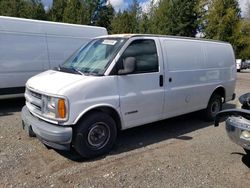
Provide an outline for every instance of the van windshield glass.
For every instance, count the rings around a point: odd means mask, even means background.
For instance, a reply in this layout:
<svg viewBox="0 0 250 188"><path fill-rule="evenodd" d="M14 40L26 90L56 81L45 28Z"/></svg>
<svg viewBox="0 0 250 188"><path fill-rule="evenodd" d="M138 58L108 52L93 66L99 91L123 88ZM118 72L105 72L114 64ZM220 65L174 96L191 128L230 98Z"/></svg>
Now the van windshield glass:
<svg viewBox="0 0 250 188"><path fill-rule="evenodd" d="M73 72L86 75L103 75L105 71L108 67L110 63L118 51L126 41L126 39L124 38L101 38L99 39L95 39L90 42L79 50L74 54L59 67L59 70L70 70L70 72Z"/></svg>

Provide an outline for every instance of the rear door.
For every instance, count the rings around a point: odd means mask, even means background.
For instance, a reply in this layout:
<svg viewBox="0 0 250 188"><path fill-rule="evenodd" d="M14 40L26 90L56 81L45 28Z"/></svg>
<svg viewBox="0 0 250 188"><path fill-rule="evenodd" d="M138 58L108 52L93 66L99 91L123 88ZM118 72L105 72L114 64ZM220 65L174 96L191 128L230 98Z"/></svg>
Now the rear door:
<svg viewBox="0 0 250 188"><path fill-rule="evenodd" d="M164 100L164 94L163 71L163 63L162 58L159 53L160 47L158 39L143 38L145 39L135 39L131 42L121 56L119 62L118 60L118 64L122 69L122 61L127 57L135 57L136 61L136 70L132 74L124 75L118 75L118 84L120 99L120 106L122 117L126 127L127 128L151 122L161 119L162 115Z"/></svg>

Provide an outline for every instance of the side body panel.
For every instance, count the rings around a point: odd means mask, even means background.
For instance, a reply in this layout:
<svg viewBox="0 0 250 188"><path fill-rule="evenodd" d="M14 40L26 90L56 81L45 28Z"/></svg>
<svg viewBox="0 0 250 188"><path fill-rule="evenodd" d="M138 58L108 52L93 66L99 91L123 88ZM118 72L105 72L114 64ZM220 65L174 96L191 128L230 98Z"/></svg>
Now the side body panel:
<svg viewBox="0 0 250 188"><path fill-rule="evenodd" d="M221 86L226 89L226 101L231 99L235 88L235 71L234 56L230 45L220 43L204 41L198 41L182 39L162 39L161 42L163 51L165 67L165 81L166 85L164 111L164 118L172 117L206 108L206 107L211 96L215 89Z"/></svg>
<svg viewBox="0 0 250 188"><path fill-rule="evenodd" d="M91 38L107 34L106 28L87 26L83 26L70 24L66 24L25 19L13 18L0 16L0 90L1 88L0 97L1 99L5 93L10 94L19 88L24 88L25 84L28 79L36 74L48 69L53 68L64 62L71 54L84 44L91 40Z"/></svg>

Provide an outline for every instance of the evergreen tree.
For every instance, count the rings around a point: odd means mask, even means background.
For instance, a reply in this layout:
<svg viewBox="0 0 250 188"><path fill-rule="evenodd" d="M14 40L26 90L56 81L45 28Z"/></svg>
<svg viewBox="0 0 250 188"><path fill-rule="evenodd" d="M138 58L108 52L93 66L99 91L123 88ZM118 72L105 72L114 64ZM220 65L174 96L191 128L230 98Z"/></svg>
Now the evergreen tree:
<svg viewBox="0 0 250 188"><path fill-rule="evenodd" d="M1 0L0 3L0 15L7 16L18 17L34 19L41 19L45 20L46 18L46 14L43 6L40 0L10 0L12 1L6 0Z"/></svg>
<svg viewBox="0 0 250 188"><path fill-rule="evenodd" d="M63 17L63 22L77 24L75 23L80 23L81 21L81 16L82 10L81 12L82 5L79 0L68 0L66 6L64 10Z"/></svg>
<svg viewBox="0 0 250 188"><path fill-rule="evenodd" d="M5 16L10 16L17 17L17 4L16 0L8 1L10 0L0 0L0 15Z"/></svg>
<svg viewBox="0 0 250 188"><path fill-rule="evenodd" d="M241 20L239 25L238 30L236 33L240 35L238 38L236 47L237 58L244 59L250 59L250 3L248 3L247 6L247 11L244 19Z"/></svg>
<svg viewBox="0 0 250 188"><path fill-rule="evenodd" d="M48 18L47 19L47 15L46 13L43 5L40 0L38 2L37 0L34 10L34 14L33 18L39 20L47 20Z"/></svg>
<svg viewBox="0 0 250 188"><path fill-rule="evenodd" d="M197 12L198 0L164 0L160 1L159 5L155 10L155 12L153 18L155 32L161 34L177 35L182 36L195 36L197 32L198 26L197 20L198 16Z"/></svg>
<svg viewBox="0 0 250 188"><path fill-rule="evenodd" d="M49 11L48 13L49 17L50 20L53 21L58 22L62 22L63 20L64 11L67 3L67 0L53 0L53 2L52 6Z"/></svg>
<svg viewBox="0 0 250 188"><path fill-rule="evenodd" d="M238 29L238 31L234 33L236 33L236 36L233 37L237 37L237 39L238 39L235 44L234 43L235 49L236 57L240 59L250 59L250 21L247 19L243 19L242 21L241 19Z"/></svg>
<svg viewBox="0 0 250 188"><path fill-rule="evenodd" d="M139 23L140 19L141 9L139 5L138 0L133 0L132 4L129 6L128 10L122 11L124 12L119 11L115 16L111 23L112 27L112 33L138 33L139 31Z"/></svg>
<svg viewBox="0 0 250 188"><path fill-rule="evenodd" d="M95 24L102 27L105 27L108 31L110 34L112 27L111 22L114 16L114 10L111 4L106 5L108 6L103 7L101 11L100 11L97 19Z"/></svg>
<svg viewBox="0 0 250 188"><path fill-rule="evenodd" d="M130 23L130 27L131 33L139 33L139 24L141 16L142 11L140 6L138 0L133 0L130 6L129 7L128 14L129 12L129 17L131 18Z"/></svg>
<svg viewBox="0 0 250 188"><path fill-rule="evenodd" d="M235 43L234 32L237 30L240 19L240 10L239 5L237 0L212 0L211 3L208 8L208 13L206 17L205 33L205 37L207 38L225 41L229 42L233 44Z"/></svg>
<svg viewBox="0 0 250 188"><path fill-rule="evenodd" d="M112 26L112 32L113 34L120 33L132 33L131 26L130 28L131 13L130 15L128 11L122 11L124 12L119 11L114 18L111 24Z"/></svg>
<svg viewBox="0 0 250 188"><path fill-rule="evenodd" d="M150 29L150 21L147 13L143 13L139 21L139 33L148 34L151 32Z"/></svg>

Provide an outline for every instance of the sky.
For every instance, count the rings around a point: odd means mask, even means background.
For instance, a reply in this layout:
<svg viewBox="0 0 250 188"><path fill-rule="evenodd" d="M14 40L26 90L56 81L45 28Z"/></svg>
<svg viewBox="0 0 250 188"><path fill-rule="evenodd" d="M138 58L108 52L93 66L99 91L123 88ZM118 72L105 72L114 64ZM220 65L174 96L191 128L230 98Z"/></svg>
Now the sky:
<svg viewBox="0 0 250 188"><path fill-rule="evenodd" d="M131 0L109 0L112 5L115 9L116 11L120 10L124 10L124 9L128 8L129 4L133 1ZM153 2L155 3L160 0L138 0L141 6L143 11L147 11L147 7L149 6L151 1L155 1ZM244 15L246 11L246 5L248 1L250 4L250 0L239 0L239 3L242 11L242 15ZM45 9L48 9L51 5L53 1L54 0L42 0L45 6Z"/></svg>

